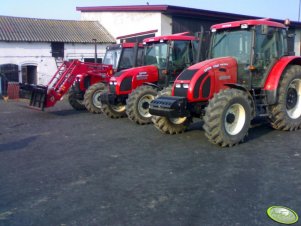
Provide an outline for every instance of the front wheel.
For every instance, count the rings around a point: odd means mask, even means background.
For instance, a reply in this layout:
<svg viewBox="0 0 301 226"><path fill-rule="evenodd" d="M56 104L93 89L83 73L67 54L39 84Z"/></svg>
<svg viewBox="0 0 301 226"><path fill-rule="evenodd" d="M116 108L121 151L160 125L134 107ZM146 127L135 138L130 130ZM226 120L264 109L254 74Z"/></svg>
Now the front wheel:
<svg viewBox="0 0 301 226"><path fill-rule="evenodd" d="M223 90L217 94L209 101L209 105L205 109L204 123L203 127L205 131L205 134L211 143L217 144L223 147L230 146L237 144L243 140L247 134L250 124L252 117L252 107L251 100L246 92L241 90L231 89Z"/></svg>
<svg viewBox="0 0 301 226"><path fill-rule="evenodd" d="M124 104L113 105L107 104L102 104L102 112L108 117L114 119L121 118L126 116L126 108Z"/></svg>
<svg viewBox="0 0 301 226"><path fill-rule="evenodd" d="M270 107L271 116L270 118L271 122L271 126L275 129L288 131L292 131L301 128L301 67L297 65L290 65L285 71L281 78L277 92L278 92L278 100L276 104Z"/></svg>
<svg viewBox="0 0 301 226"><path fill-rule="evenodd" d="M160 116L153 116L152 119L152 121L154 125L157 129L163 133L168 134L178 134L182 133L187 130L191 122L191 118L185 117L171 118Z"/></svg>
<svg viewBox="0 0 301 226"><path fill-rule="evenodd" d="M84 97L84 104L87 110L92 113L98 114L102 112L101 109L101 104L102 106L100 99L99 99L101 94L105 89L105 84L101 83L97 83L92 85L86 90Z"/></svg>
<svg viewBox="0 0 301 226"><path fill-rule="evenodd" d="M142 125L151 123L151 120L152 116L149 112L149 107L150 103L157 95L157 89L151 86L147 86L143 85L135 89L129 96L127 100L126 108L126 112L128 116L128 118L137 123L138 124Z"/></svg>
<svg viewBox="0 0 301 226"><path fill-rule="evenodd" d="M79 100L77 96L77 92L76 92L72 90L70 90L68 94L68 100L70 105L76 110L80 111L82 110L86 110L85 105L84 105L82 100Z"/></svg>

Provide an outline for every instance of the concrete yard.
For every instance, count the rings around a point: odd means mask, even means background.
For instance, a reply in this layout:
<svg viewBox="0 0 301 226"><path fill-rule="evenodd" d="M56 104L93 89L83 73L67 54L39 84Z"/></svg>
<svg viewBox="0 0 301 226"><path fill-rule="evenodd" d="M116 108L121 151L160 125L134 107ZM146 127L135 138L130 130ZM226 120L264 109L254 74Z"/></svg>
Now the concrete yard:
<svg viewBox="0 0 301 226"><path fill-rule="evenodd" d="M271 129L267 124L255 127L250 130L248 140L244 143L234 147L223 149L209 143L206 138L200 122L194 123L186 133L178 135L163 135L151 125L139 126L133 123L126 118L114 120L98 115L73 110L66 101L59 102L56 106L42 112L28 108L25 100L4 102L0 99L0 225L11 226L17 225L24 226L36 225L77 226L103 225L114 226L221 226L266 226L280 225L267 217L266 210L273 205L282 205L291 208L301 215L301 131L293 132L284 132Z"/></svg>

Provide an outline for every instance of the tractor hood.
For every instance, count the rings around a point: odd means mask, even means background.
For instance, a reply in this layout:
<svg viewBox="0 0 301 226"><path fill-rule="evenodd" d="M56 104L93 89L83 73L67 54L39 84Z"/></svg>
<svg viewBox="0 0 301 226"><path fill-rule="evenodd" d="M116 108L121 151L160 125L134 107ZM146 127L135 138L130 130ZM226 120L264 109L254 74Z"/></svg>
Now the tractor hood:
<svg viewBox="0 0 301 226"><path fill-rule="evenodd" d="M204 61L191 66L185 70L179 75L174 83L172 92L174 96L179 96L186 97L189 102L203 101L207 101L213 97L214 93L216 93L221 89L225 89L228 84L232 84L237 82L237 62L235 58L231 57L223 57L221 58L217 58Z"/></svg>
<svg viewBox="0 0 301 226"><path fill-rule="evenodd" d="M128 94L132 92L131 91L144 83L155 83L158 81L159 75L158 69L156 66L150 65L146 65L148 66L144 66L127 69L116 73L110 80L110 86L114 86L114 88L116 95Z"/></svg>

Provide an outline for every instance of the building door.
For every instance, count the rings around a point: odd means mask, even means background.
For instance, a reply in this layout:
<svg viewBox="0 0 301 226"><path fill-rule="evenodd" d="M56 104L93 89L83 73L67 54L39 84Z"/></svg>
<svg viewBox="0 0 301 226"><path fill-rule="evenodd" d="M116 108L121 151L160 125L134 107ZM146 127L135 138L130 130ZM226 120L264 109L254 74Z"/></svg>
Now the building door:
<svg viewBox="0 0 301 226"><path fill-rule="evenodd" d="M33 65L23 65L22 68L22 83L33 84L37 85L37 66Z"/></svg>
<svg viewBox="0 0 301 226"><path fill-rule="evenodd" d="M4 75L7 79L9 81L15 82L19 82L18 65L14 64L2 64L4 65L0 65L0 73Z"/></svg>

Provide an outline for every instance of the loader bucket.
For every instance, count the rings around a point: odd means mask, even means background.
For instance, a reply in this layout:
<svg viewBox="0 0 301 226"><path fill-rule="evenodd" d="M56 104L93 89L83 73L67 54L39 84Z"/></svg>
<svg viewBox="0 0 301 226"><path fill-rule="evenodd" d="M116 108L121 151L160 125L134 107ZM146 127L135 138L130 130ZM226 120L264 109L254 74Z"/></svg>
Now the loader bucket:
<svg viewBox="0 0 301 226"><path fill-rule="evenodd" d="M34 86L33 85L32 89L30 101L29 105L35 108L37 108L41 110L45 110L44 109L46 103L47 93L47 86L43 86L38 85Z"/></svg>

